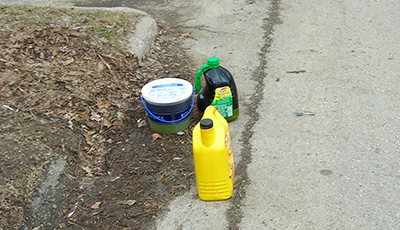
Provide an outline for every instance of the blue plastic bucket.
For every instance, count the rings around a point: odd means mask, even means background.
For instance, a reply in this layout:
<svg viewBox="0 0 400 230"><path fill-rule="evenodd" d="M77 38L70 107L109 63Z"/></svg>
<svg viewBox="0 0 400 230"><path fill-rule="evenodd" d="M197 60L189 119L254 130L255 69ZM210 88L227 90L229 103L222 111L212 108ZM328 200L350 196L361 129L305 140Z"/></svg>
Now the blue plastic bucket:
<svg viewBox="0 0 400 230"><path fill-rule="evenodd" d="M187 81L177 78L164 78L150 82L142 88L142 102L148 113L150 128L159 133L174 133L185 129L189 126L190 120L190 115L193 109L194 103L194 93L193 86Z"/></svg>

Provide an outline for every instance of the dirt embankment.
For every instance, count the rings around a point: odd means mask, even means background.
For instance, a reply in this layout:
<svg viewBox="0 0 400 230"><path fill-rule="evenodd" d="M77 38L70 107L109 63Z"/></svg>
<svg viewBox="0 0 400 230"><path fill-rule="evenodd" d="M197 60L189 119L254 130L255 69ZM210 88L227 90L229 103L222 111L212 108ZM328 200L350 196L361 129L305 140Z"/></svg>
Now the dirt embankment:
<svg viewBox="0 0 400 230"><path fill-rule="evenodd" d="M110 22L104 14L82 12L72 9L57 10L48 8L20 8L0 7L4 15L8 17L9 22L3 22L0 35L0 119L1 123L0 144L1 165L0 170L0 209L3 214L0 220L0 228L17 228L24 224L26 229L41 226L54 228L77 227L99 229L135 229L153 226L150 221L164 209L169 200L187 190L194 179L191 154L191 128L198 118L197 114L193 114L192 125L183 135L154 134L147 125L146 114L140 100L140 91L144 84L155 79L166 77L177 77L191 81L194 72L181 51L177 48L183 35L159 21L159 34L150 54L140 65L133 56L121 50L127 34L125 30L134 29L115 22L124 20L134 22L134 16L121 13L116 21ZM58 158L67 162L56 187L51 190L58 193L42 200L41 206L48 207L49 212L34 216L31 204L40 194L39 187L50 167ZM60 18L62 21L53 21L40 24L34 23L16 27L15 21L24 21L24 17L39 18Z"/></svg>

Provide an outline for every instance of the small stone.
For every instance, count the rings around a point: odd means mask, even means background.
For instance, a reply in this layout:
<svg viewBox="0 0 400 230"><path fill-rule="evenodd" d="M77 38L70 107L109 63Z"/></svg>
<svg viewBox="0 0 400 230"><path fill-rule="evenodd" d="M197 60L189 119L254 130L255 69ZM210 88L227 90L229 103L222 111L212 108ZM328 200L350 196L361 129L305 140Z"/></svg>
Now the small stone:
<svg viewBox="0 0 400 230"><path fill-rule="evenodd" d="M185 134L184 133L183 131L179 131L178 133L177 131L177 135L181 136Z"/></svg>

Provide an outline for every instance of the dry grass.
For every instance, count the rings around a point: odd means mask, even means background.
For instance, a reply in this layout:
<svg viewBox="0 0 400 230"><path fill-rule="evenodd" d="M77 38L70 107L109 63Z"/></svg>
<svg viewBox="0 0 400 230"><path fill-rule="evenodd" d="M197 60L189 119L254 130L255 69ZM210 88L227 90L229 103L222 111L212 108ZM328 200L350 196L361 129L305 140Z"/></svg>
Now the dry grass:
<svg viewBox="0 0 400 230"><path fill-rule="evenodd" d="M17 6L12 7L0 5L0 29L5 30L11 29L13 30L17 30L28 27L42 27L51 25L55 25L77 29L81 31L90 32L94 31L101 37L110 41L115 45L120 46L128 34L135 30L136 21L142 16L132 13L124 13L100 11L92 11L76 9L63 9L47 7Z"/></svg>

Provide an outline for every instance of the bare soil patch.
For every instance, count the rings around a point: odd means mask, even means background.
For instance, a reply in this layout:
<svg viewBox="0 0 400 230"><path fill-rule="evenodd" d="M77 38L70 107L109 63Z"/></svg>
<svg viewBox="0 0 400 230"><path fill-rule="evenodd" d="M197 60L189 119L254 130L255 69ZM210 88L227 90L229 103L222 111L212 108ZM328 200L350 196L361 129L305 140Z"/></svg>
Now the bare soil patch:
<svg viewBox="0 0 400 230"><path fill-rule="evenodd" d="M107 20L108 15L67 9L5 7L1 6L3 24L0 35L0 158L0 213L0 229L19 228L24 222L27 229L38 227L35 221L26 222L29 206L50 163L61 156L68 163L60 180L61 200L45 201L55 208L53 223L48 224L53 228L116 229L146 229L154 227L153 220L164 211L170 200L188 190L194 179L191 149L191 129L198 118L198 114L192 113L192 124L183 135L169 134L154 134L147 124L147 114L140 101L142 86L153 80L166 77L176 77L191 81L195 72L178 46L183 36L189 36L158 21L159 33L151 52L140 64L131 54L124 52L122 47L138 16L122 13L110 13L119 16L114 20ZM50 18L52 22L28 23L35 18ZM23 20L27 13L32 15L24 26L15 22Z"/></svg>

